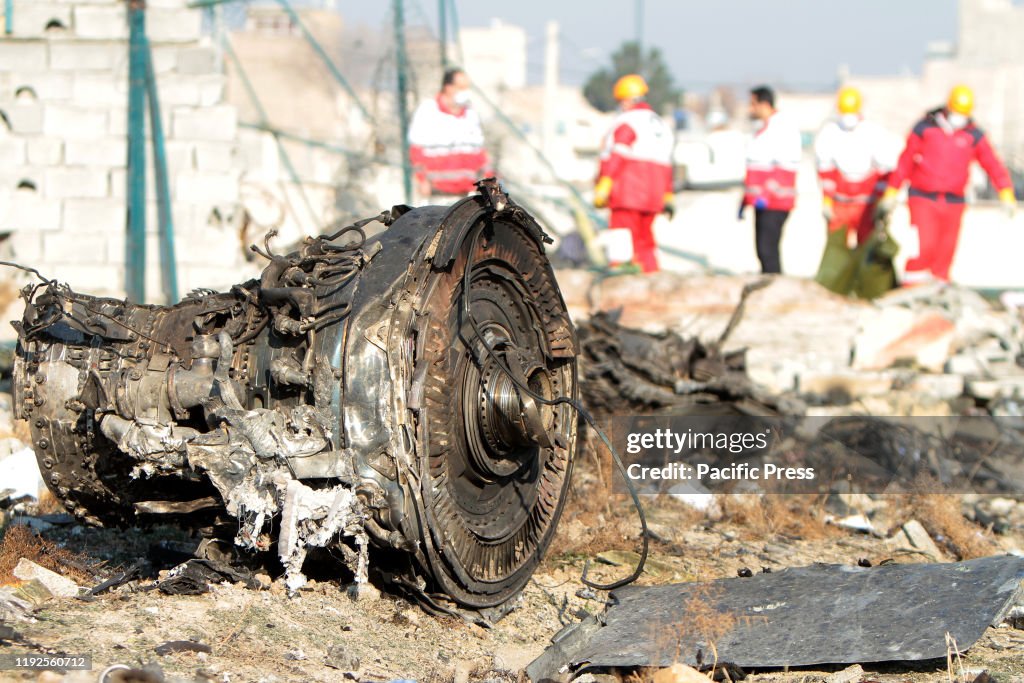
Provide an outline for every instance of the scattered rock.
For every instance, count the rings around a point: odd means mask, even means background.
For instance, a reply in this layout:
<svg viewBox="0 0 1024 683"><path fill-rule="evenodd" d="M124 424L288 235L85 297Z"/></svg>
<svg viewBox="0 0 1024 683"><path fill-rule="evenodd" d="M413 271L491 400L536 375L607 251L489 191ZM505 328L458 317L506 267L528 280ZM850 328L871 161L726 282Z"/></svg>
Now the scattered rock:
<svg viewBox="0 0 1024 683"><path fill-rule="evenodd" d="M80 587L69 579L39 565L25 557L21 558L13 571L14 577L26 581L36 580L43 584L54 597L70 598L76 597L80 591Z"/></svg>
<svg viewBox="0 0 1024 683"><path fill-rule="evenodd" d="M708 683L710 679L692 667L680 663L676 663L668 667L661 669L654 674L652 678L652 683Z"/></svg>
<svg viewBox="0 0 1024 683"><path fill-rule="evenodd" d="M340 643L336 643L328 646L324 659L324 664L329 667L342 671L347 676L352 675L353 678L360 670L361 661L359 657L351 653L346 645Z"/></svg>
<svg viewBox="0 0 1024 683"><path fill-rule="evenodd" d="M453 683L469 683L470 678L474 672L481 671L487 671L490 667L491 662L484 658L479 658L470 660L459 660L455 665Z"/></svg>
<svg viewBox="0 0 1024 683"><path fill-rule="evenodd" d="M891 538L887 540L887 544L896 549L902 548L916 551L924 555L933 561L940 561L944 558L942 552L920 522L916 520L910 520L902 525L899 531Z"/></svg>
<svg viewBox="0 0 1024 683"><path fill-rule="evenodd" d="M381 591L368 582L356 582L347 587L347 593L350 598L357 602L371 602L379 600L381 596Z"/></svg>
<svg viewBox="0 0 1024 683"><path fill-rule="evenodd" d="M288 651L284 656L285 660L295 661L299 661L306 660L308 657L301 648L295 648Z"/></svg>
<svg viewBox="0 0 1024 683"><path fill-rule="evenodd" d="M858 370L879 370L905 363L936 372L941 372L952 353L956 332L955 324L946 316L933 310L916 311L904 308L889 306L867 315L860 332L855 339L853 367Z"/></svg>
<svg viewBox="0 0 1024 683"><path fill-rule="evenodd" d="M877 535L877 531L871 520L862 514L856 514L837 519L829 519L830 523L836 526L868 534Z"/></svg>
<svg viewBox="0 0 1024 683"><path fill-rule="evenodd" d="M212 649L209 645L200 642L184 640L177 640L175 641L167 641L155 647L154 651L157 655L164 656L174 653L183 652L212 653Z"/></svg>
<svg viewBox="0 0 1024 683"><path fill-rule="evenodd" d="M828 683L857 683L863 678L865 673L863 668L860 664L855 664L833 674L826 679Z"/></svg>

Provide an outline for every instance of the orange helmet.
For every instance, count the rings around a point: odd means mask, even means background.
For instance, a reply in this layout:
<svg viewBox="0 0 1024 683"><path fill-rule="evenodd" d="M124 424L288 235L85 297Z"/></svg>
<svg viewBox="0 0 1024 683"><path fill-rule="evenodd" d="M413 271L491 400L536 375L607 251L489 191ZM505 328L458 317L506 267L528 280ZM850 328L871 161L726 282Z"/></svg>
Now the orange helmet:
<svg viewBox="0 0 1024 683"><path fill-rule="evenodd" d="M951 90L947 105L949 111L966 116L971 116L974 106L974 93L967 85L957 85Z"/></svg>
<svg viewBox="0 0 1024 683"><path fill-rule="evenodd" d="M854 87L846 86L839 90L837 98L837 108L840 114L860 114L862 105L862 96L860 91Z"/></svg>
<svg viewBox="0 0 1024 683"><path fill-rule="evenodd" d="M649 89L647 84L643 77L637 74L631 74L621 77L615 84L613 90L613 94L616 100L620 101L640 98L647 94Z"/></svg>

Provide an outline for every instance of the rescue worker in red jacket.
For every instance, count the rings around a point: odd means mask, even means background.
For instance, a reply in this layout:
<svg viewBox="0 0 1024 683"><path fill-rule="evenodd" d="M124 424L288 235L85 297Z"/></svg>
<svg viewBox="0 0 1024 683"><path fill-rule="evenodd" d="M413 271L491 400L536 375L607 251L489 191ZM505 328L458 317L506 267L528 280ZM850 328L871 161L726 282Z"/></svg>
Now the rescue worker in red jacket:
<svg viewBox="0 0 1024 683"><path fill-rule="evenodd" d="M858 244L863 244L873 232L875 208L886 186L889 174L895 166L899 150L897 138L871 121L864 119L862 112L862 95L855 87L843 87L837 95L837 118L826 123L818 135L815 144L816 161L823 194L823 212L830 233L843 229L855 236Z"/></svg>
<svg viewBox="0 0 1024 683"><path fill-rule="evenodd" d="M749 114L757 129L748 147L744 197L740 205L739 218L743 219L747 206L755 207L755 246L763 273L781 273L781 262L779 248L784 224L795 204L796 192L796 175L802 152L802 142L799 130L776 112L774 91L765 86L760 86L750 91Z"/></svg>
<svg viewBox="0 0 1024 683"><path fill-rule="evenodd" d="M669 127L644 99L649 87L640 75L630 74L619 79L614 86L613 95L620 104L620 110L605 139L600 158L599 178L595 187L594 203L598 208L608 206L611 211L609 225L611 230L629 230L632 238L632 259L646 273L655 272L659 269L656 244L652 228L654 219L662 211L670 218L674 215L671 160L673 148L673 137Z"/></svg>
<svg viewBox="0 0 1024 683"><path fill-rule="evenodd" d="M975 97L969 87L958 85L952 89L946 106L929 112L913 128L879 205L879 212L883 217L894 209L899 191L904 182L910 182L908 203L911 223L918 232L919 251L917 256L907 260L903 282L913 284L935 279L948 282L950 269L957 245L965 203L964 194L971 162L976 160L986 172L999 194L999 198L1011 215L1017 209L1010 174L991 146L986 136L971 118Z"/></svg>
<svg viewBox="0 0 1024 683"><path fill-rule="evenodd" d="M423 101L413 115L409 130L410 160L414 169L417 193L424 199L433 195L463 195L474 191L476 180L493 175L484 146L484 139L480 119L470 102L470 81L464 70L453 68L444 72L441 89L436 98Z"/></svg>

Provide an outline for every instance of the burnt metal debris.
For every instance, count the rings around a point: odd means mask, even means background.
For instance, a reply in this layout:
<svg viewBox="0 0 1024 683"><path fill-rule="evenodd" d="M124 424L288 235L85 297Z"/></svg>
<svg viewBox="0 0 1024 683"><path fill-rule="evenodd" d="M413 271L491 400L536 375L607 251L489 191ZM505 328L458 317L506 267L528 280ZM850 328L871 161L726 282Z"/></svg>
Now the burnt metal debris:
<svg viewBox="0 0 1024 683"><path fill-rule="evenodd" d="M526 669L532 681L558 679L559 671L609 668L666 667L677 661L700 667L730 664L745 669L897 661L916 661L944 658L947 653L946 633L951 634L960 649L970 648L990 625L998 625L1024 596L1024 557L997 556L957 563L890 565L868 568L833 565L815 565L738 578L650 587L631 586L613 592L610 606L600 619L586 620L559 634L548 651Z"/></svg>
<svg viewBox="0 0 1024 683"><path fill-rule="evenodd" d="M280 254L252 247L270 261L259 279L236 285L229 292L197 291L170 307L86 296L52 280L27 287L13 382L16 417L28 419L41 471L49 488L75 516L94 524L123 525L142 519L174 519L252 553L277 553L292 591L302 586L306 553L322 547L343 558L359 583L367 580L370 546L386 557L387 575L428 601L441 596L465 608L486 609L505 603L523 588L550 542L564 502L576 445L577 421L569 406L535 399L577 398L577 339L543 248L547 235L492 179L479 182L480 193L448 207L396 208L331 234L307 239L296 253ZM388 228L368 239L363 227L376 219Z"/></svg>
<svg viewBox="0 0 1024 683"><path fill-rule="evenodd" d="M785 396L774 396L756 385L746 373L744 351L721 352L722 341L707 345L695 337L685 338L673 332L651 333L626 327L620 324L615 313L599 312L578 324L582 375L581 388L584 404L602 416L628 414L708 414L712 408L739 415L802 415L806 408L799 400ZM736 315L742 315L742 300Z"/></svg>

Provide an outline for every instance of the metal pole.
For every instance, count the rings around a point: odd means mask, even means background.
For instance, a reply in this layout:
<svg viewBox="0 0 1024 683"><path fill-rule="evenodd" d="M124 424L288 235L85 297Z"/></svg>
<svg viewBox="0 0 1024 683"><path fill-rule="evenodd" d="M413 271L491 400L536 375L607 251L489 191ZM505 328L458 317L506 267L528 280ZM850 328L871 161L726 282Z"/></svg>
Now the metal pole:
<svg viewBox="0 0 1024 683"><path fill-rule="evenodd" d="M440 46L440 60L442 71L446 71L449 66L447 44L448 40L447 35L447 21L448 17L447 6L447 0L438 0L439 22Z"/></svg>
<svg viewBox="0 0 1024 683"><path fill-rule="evenodd" d="M146 225L146 164L145 143L146 71L145 0L129 0L128 7L129 35L129 80L127 132L128 136L127 171L127 221L125 287L127 298L139 303L145 303Z"/></svg>
<svg viewBox="0 0 1024 683"><path fill-rule="evenodd" d="M150 116L150 128L152 136L153 160L157 200L159 241L162 284L167 304L175 304L178 299L178 285L173 218L171 206L164 133L162 124L156 79L149 40L144 38L146 66L146 86Z"/></svg>
<svg viewBox="0 0 1024 683"><path fill-rule="evenodd" d="M396 57L397 83L397 105L400 128L403 180L403 185L406 203L412 205L412 170L409 149L408 133L409 127L409 117L407 107L407 83L406 76L407 60L404 30L404 13L403 0L393 0L394 30Z"/></svg>

